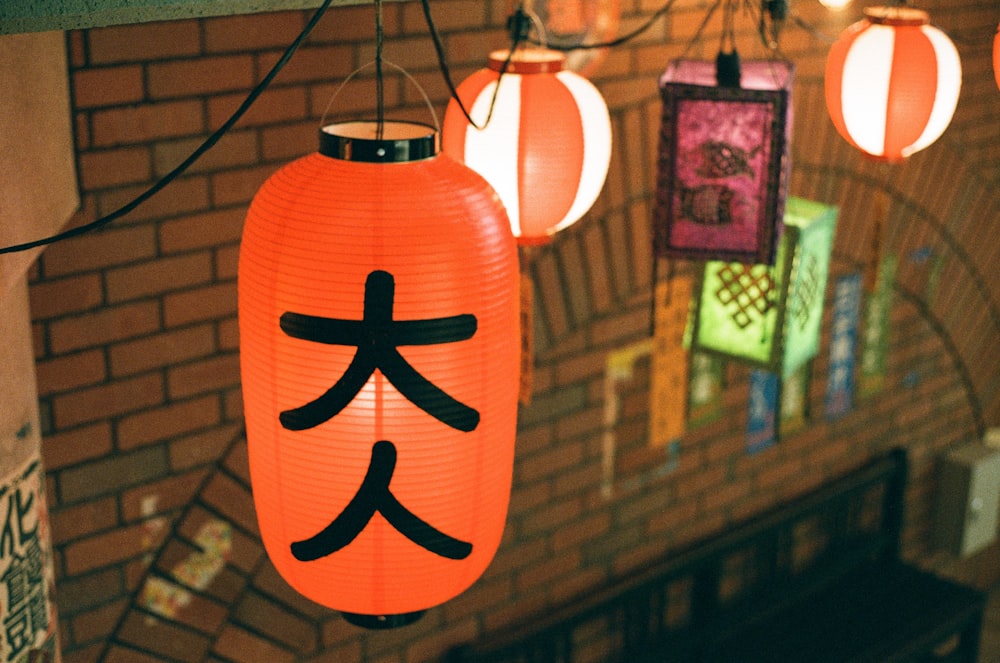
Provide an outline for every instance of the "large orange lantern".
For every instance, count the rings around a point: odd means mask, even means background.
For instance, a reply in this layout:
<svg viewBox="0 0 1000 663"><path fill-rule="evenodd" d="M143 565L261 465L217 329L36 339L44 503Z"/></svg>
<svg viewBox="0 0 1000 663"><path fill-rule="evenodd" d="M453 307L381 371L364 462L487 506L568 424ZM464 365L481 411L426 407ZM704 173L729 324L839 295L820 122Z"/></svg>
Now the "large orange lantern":
<svg viewBox="0 0 1000 663"><path fill-rule="evenodd" d="M252 486L261 535L269 557L285 580L307 598L343 612L352 623L372 627L400 626L463 591L480 576L498 548L505 520L512 474L518 386L519 344L517 251L505 211L493 190L479 175L438 151L438 134L428 126L400 122L350 122L323 127L319 152L286 165L265 182L249 207L238 266L241 361Z"/></svg>
<svg viewBox="0 0 1000 663"><path fill-rule="evenodd" d="M865 18L846 29L832 47L827 59L825 81L827 108L837 131L854 146L877 159L893 162L900 161L933 143L947 128L956 107L961 85L961 63L955 46L944 33L930 25L927 12L907 7L869 7L864 10Z"/></svg>
<svg viewBox="0 0 1000 663"><path fill-rule="evenodd" d="M547 243L553 234L571 225L590 209L603 187L610 161L611 133L608 109L599 91L586 78L564 68L565 55L550 49L516 49L508 61L509 51L497 51L490 54L488 67L473 74L458 87L457 93L476 125L469 124L454 98L447 108L442 131L444 151L483 175L496 190L508 211L514 234L522 245Z"/></svg>
<svg viewBox="0 0 1000 663"><path fill-rule="evenodd" d="M1000 25L998 25L997 33L995 34L993 46L993 63L995 78L999 89L1000 87Z"/></svg>

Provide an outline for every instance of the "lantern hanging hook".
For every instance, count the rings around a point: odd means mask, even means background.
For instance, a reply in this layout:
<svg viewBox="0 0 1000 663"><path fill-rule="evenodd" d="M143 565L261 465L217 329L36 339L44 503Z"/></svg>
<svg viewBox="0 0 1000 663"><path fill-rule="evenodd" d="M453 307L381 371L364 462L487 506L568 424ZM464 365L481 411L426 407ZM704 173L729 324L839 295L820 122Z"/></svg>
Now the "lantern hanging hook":
<svg viewBox="0 0 1000 663"><path fill-rule="evenodd" d="M407 70L391 61L383 58L382 65L396 70L415 86L423 99L431 115L435 129L439 134L441 129L439 120L433 104L424 88ZM372 60L351 72L340 84L332 94L321 117L320 123L321 127L326 125L326 119L335 100L351 80L364 70L377 65L376 61ZM379 116L380 124L385 117Z"/></svg>

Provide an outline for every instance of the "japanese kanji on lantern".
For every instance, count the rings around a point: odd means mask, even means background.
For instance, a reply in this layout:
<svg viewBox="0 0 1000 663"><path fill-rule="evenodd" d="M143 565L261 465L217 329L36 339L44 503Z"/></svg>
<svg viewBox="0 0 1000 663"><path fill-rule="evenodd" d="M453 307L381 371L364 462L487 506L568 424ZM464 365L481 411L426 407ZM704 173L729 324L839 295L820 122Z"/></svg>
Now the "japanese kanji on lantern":
<svg viewBox="0 0 1000 663"><path fill-rule="evenodd" d="M551 49L524 48L513 51L495 51L489 55L489 66L471 75L456 90L476 125L469 123L454 98L448 105L442 129L444 151L483 175L501 195L519 244L545 244L557 232L571 225L589 210L601 192L610 163L611 131L608 109L601 94L587 79L564 68L566 56Z"/></svg>
<svg viewBox="0 0 1000 663"><path fill-rule="evenodd" d="M761 263L773 263L775 247L780 232L790 167L791 96L794 68L790 63L778 61L749 61L737 66L738 85L717 85L717 62L681 60L670 63L659 80L663 105L660 133L654 223L654 254L677 258L732 260Z"/></svg>
<svg viewBox="0 0 1000 663"><path fill-rule="evenodd" d="M493 189L479 175L438 151L438 134L429 126L400 122L346 122L322 128L319 151L283 167L261 187L249 209L241 247L239 275L241 358L251 477L261 536L270 559L287 582L306 597L342 612L353 623L374 628L405 624L468 588L489 564L501 540L511 482L518 393L519 327L517 248L505 212Z"/></svg>

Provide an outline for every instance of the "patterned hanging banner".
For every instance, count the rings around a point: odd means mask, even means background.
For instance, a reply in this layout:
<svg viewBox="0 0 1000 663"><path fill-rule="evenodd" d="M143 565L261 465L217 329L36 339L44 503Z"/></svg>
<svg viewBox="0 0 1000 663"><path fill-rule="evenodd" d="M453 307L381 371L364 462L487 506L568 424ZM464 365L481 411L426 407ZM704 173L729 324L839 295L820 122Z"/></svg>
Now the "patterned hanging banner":
<svg viewBox="0 0 1000 663"><path fill-rule="evenodd" d="M693 278L690 274L673 275L669 281L657 283L655 290L655 327L652 362L652 380L650 414L650 445L654 447L666 447L678 441L685 431L685 422L688 376L688 355L683 341L693 289Z"/></svg>
<svg viewBox="0 0 1000 663"><path fill-rule="evenodd" d="M881 392L884 387L889 335L889 317L898 261L894 255L885 255L881 263L875 288L865 305L864 329L862 339L859 391L861 396L868 396Z"/></svg>
<svg viewBox="0 0 1000 663"><path fill-rule="evenodd" d="M780 397L779 436L790 434L805 428L808 418L808 393L811 371L811 362L807 362L781 380L780 389Z"/></svg>
<svg viewBox="0 0 1000 663"><path fill-rule="evenodd" d="M777 374L755 369L750 372L750 389L746 443L747 452L753 454L770 447L775 443L777 436L777 423L779 380Z"/></svg>
<svg viewBox="0 0 1000 663"><path fill-rule="evenodd" d="M720 356L694 351L691 355L689 393L688 397L689 409L688 419L690 425L704 425L719 419L723 411L722 393L724 384L724 376L725 362Z"/></svg>
<svg viewBox="0 0 1000 663"><path fill-rule="evenodd" d="M855 273L839 277L835 283L830 348L829 371L826 394L826 414L828 418L835 419L849 412L853 406L855 357L855 351L857 344L862 281L860 274Z"/></svg>

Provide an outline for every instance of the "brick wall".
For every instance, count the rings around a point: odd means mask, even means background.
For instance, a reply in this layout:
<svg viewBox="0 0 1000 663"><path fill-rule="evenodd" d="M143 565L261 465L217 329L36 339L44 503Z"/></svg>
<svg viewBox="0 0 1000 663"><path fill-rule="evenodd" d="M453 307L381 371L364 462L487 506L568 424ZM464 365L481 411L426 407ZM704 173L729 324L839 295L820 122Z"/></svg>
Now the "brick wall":
<svg viewBox="0 0 1000 663"><path fill-rule="evenodd" d="M684 52L709 3L678 0L671 14L644 36L610 53L594 77L612 109L615 145L609 182L592 213L529 258L536 286L536 391L531 405L521 410L511 510L502 548L483 578L469 591L399 632L364 633L296 595L278 578L261 549L252 512L241 427L235 273L243 214L256 188L278 165L315 149L315 131L340 80L374 57L371 8L334 8L249 114L189 172L110 229L50 247L32 272L31 293L64 650L66 662L174 660L415 662L435 659L449 645L474 638L576 595L901 444L914 455L905 548L908 557L970 581L987 582L998 573L987 554L959 565L928 548L934 460L944 450L1000 423L1000 250L992 239L1000 219L996 187L1000 158L989 50L998 11L974 0L926 2L937 25L959 34L967 85L947 138L896 168L879 167L854 154L831 128L822 103L823 39L790 25L781 44L798 71L793 194L841 206L832 276L859 270L869 254L871 196L883 191L893 203L886 250L900 255L900 277L893 299L891 348L886 389L834 422L822 417L830 322L812 372L810 425L756 456L744 453L748 370L733 363L726 368L725 417L689 430L673 471L661 476L656 454L644 455L650 377L648 359L637 359L632 379L617 386L624 407L613 430L621 448L638 451L616 467L619 478L610 497L600 492L607 354L648 337L652 275L649 222L659 104L654 81L667 60ZM74 223L84 223L119 207L180 162L206 134L222 123L306 23L307 11L86 30L68 33L82 207ZM507 2L435 1L456 82L482 65L487 48L502 46ZM199 554L198 534L214 522L228 531L227 563L174 614L153 618L142 609L150 580ZM386 6L387 58L407 68L441 110L447 96L417 3ZM333 101L332 118L373 109L370 69ZM416 89L391 73L386 101L397 116L428 119ZM804 0L792 8L826 33L836 34L857 12L834 14ZM622 31L635 27L660 4L647 0L623 1ZM719 25L713 21L689 54L713 57ZM761 52L746 41L743 57Z"/></svg>

